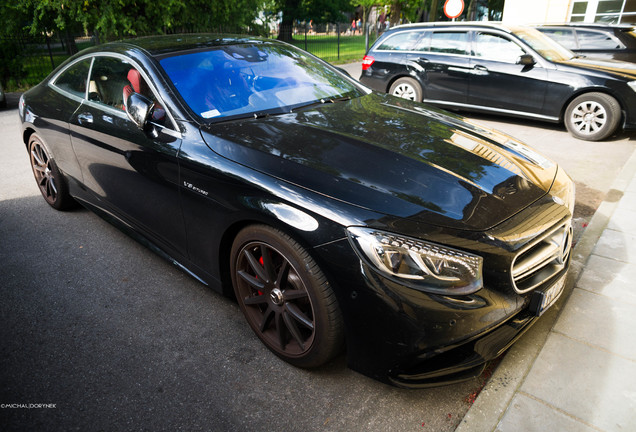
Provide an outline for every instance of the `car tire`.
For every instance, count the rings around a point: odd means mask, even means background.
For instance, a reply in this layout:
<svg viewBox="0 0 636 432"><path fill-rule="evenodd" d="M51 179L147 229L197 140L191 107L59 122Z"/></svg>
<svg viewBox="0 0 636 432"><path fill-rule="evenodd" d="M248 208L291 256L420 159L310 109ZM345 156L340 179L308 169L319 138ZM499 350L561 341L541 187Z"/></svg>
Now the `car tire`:
<svg viewBox="0 0 636 432"><path fill-rule="evenodd" d="M566 109L564 121L566 127L570 134L579 139L591 141L597 141L605 139L615 132L619 124L621 116L621 109L619 103L611 96L603 93L593 92L581 95L572 100Z"/></svg>
<svg viewBox="0 0 636 432"><path fill-rule="evenodd" d="M343 347L343 326L341 313L330 284L312 257L294 240L283 232L265 225L252 225L241 230L236 237L231 252L231 274L234 291L239 305L250 327L267 347L278 356L289 363L302 368L316 367L324 364L336 356Z"/></svg>
<svg viewBox="0 0 636 432"><path fill-rule="evenodd" d="M392 95L414 101L421 102L422 100L422 89L418 82L415 79L407 77L403 77L396 80L391 86L389 92Z"/></svg>
<svg viewBox="0 0 636 432"><path fill-rule="evenodd" d="M47 203L52 207L58 210L65 210L73 207L75 202L68 192L68 187L65 179L59 170L52 155L38 135L34 134L30 137L28 146L30 162L35 179L41 193Z"/></svg>

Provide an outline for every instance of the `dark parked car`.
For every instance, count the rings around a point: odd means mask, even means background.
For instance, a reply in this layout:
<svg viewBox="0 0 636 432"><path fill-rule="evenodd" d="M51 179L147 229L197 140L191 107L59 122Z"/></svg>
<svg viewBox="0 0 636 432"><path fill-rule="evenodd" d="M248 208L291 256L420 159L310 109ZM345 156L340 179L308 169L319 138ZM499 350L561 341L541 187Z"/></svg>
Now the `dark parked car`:
<svg viewBox="0 0 636 432"><path fill-rule="evenodd" d="M345 348L349 366L358 371L397 386L416 387L463 379L479 373L484 362L497 356L519 337L561 294L569 262L572 235L573 183L561 168L514 139L465 122L450 113L392 96L373 93L326 63L285 43L251 38L194 35L141 39L103 45L75 55L22 97L19 108L24 140L38 185L46 201L56 209L68 208L75 200L98 213L215 290L235 296L251 328L270 350L293 365L310 368L324 364Z"/></svg>
<svg viewBox="0 0 636 432"><path fill-rule="evenodd" d="M363 60L361 82L374 89L413 100L426 102L450 109L487 112L555 122L563 122L573 136L587 140L601 140L610 136L621 126L631 129L636 128L636 66L630 63L577 58L574 54L532 28L480 23L436 23L399 26L387 32L375 42Z"/></svg>
<svg viewBox="0 0 636 432"><path fill-rule="evenodd" d="M609 59L632 62L636 62L636 29L631 25L616 25L581 23L571 23L567 24L555 24L536 26L537 30L550 37L574 53L591 57Z"/></svg>
<svg viewBox="0 0 636 432"><path fill-rule="evenodd" d="M0 86L0 108L6 108L7 104L6 95L3 89L1 83Z"/></svg>

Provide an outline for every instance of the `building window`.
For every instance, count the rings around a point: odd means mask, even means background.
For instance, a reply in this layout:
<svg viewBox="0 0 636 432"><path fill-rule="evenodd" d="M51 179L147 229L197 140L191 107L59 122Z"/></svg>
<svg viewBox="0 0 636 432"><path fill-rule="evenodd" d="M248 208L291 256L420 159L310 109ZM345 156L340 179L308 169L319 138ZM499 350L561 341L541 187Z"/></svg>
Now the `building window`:
<svg viewBox="0 0 636 432"><path fill-rule="evenodd" d="M573 1L570 16L570 22L588 22L609 23L613 24L622 23L636 23L636 0L588 0L584 1Z"/></svg>

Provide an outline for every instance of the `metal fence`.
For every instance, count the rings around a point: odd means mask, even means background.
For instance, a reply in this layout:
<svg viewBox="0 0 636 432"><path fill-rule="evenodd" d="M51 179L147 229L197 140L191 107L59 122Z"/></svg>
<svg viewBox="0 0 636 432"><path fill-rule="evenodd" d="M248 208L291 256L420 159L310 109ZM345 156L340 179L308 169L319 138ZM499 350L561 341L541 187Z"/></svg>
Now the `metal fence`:
<svg viewBox="0 0 636 432"><path fill-rule="evenodd" d="M71 55L87 47L99 44L100 40L95 36L81 36L58 33L35 36L25 34L8 37L0 37L0 60L0 81L6 91L25 90L39 82ZM368 48L378 36L377 30L367 25L367 31L357 28L352 28L350 24L342 23L316 25L310 22L297 24L288 29L277 26L255 28L212 28L207 31L213 33L247 34L275 38L285 34L284 40L329 62L343 62L360 60ZM200 32L199 29L179 29L179 33L189 33Z"/></svg>
<svg viewBox="0 0 636 432"><path fill-rule="evenodd" d="M353 28L350 24L344 23L314 25L307 23L293 26L293 39L291 43L329 62L352 60L350 61L360 60L371 44L377 39L378 35L377 29L372 26L365 26L366 30L357 27Z"/></svg>
<svg viewBox="0 0 636 432"><path fill-rule="evenodd" d="M0 80L5 90L10 91L29 88L39 82L71 55L85 48L95 44L94 39L89 37L58 34L54 36L42 35L35 36L22 34L8 37L0 37L0 58L4 59L0 63Z"/></svg>

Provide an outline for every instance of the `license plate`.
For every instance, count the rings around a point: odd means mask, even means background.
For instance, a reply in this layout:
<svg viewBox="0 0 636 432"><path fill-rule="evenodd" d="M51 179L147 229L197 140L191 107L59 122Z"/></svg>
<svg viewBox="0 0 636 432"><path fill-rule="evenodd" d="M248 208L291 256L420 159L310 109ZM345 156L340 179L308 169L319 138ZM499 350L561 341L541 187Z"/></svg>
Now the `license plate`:
<svg viewBox="0 0 636 432"><path fill-rule="evenodd" d="M532 295L529 308L531 312L538 316L540 316L557 301L563 291L566 278L564 274L558 281L545 291L535 291Z"/></svg>

